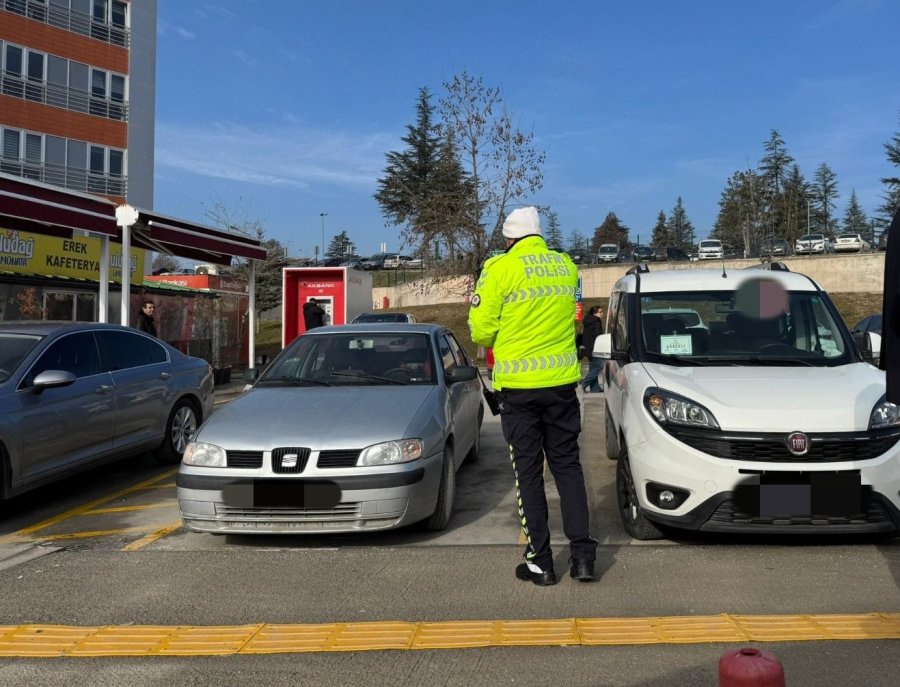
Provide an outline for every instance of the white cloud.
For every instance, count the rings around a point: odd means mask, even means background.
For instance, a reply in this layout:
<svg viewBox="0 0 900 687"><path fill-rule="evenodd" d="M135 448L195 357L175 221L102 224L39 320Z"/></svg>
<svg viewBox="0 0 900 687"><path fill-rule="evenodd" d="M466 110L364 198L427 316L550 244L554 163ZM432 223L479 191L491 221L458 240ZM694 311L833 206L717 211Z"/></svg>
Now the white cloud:
<svg viewBox="0 0 900 687"><path fill-rule="evenodd" d="M157 125L156 163L158 168L178 170L199 176L227 179L246 183L303 189L324 184L370 190L384 165L384 153L398 145L397 137L384 134L356 134L315 130L292 126L255 125L251 127L229 122L217 122L205 127L183 126L162 122Z"/></svg>
<svg viewBox="0 0 900 687"><path fill-rule="evenodd" d="M158 34L161 36L177 36L186 40L194 40L196 37L196 33L181 26L174 25L164 20L160 19L158 22Z"/></svg>

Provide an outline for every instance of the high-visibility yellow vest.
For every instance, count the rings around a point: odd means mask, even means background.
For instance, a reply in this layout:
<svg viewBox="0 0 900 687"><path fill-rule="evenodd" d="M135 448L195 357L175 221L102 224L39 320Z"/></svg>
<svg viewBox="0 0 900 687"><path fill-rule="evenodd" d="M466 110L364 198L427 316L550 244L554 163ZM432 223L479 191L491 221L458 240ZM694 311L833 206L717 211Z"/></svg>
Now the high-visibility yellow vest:
<svg viewBox="0 0 900 687"><path fill-rule="evenodd" d="M520 239L504 254L489 259L484 265L471 301L468 319L472 339L476 344L494 348L493 386L495 390L545 388L577 382L580 378L580 363L577 355L575 325L576 292L578 280L577 269L567 254L550 250L541 236L535 235Z"/></svg>

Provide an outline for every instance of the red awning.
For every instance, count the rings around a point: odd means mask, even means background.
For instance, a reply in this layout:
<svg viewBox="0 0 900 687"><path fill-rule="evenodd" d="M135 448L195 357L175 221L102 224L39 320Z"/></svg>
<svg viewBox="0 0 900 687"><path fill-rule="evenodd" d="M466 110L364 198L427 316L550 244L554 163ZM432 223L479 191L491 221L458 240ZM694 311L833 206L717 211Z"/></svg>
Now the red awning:
<svg viewBox="0 0 900 687"><path fill-rule="evenodd" d="M0 174L0 227L70 238L75 230L108 235L115 242L121 242L121 230L116 221L116 204L106 198L72 191L6 174ZM262 260L266 258L266 251L259 240L241 234L230 232L136 208L139 218L132 228L132 245L185 258L226 265L230 265L232 257Z"/></svg>

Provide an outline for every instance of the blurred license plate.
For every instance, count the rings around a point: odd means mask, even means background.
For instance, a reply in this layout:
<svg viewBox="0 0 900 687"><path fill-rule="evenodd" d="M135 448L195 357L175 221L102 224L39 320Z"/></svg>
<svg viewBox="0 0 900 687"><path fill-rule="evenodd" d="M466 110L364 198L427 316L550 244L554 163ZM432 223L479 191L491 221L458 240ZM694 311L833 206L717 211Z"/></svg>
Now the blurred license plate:
<svg viewBox="0 0 900 687"><path fill-rule="evenodd" d="M340 488L333 482L310 482L291 479L289 480L256 480L249 482L226 485L223 490L223 498L228 506L242 508L287 508L330 509L339 503L341 498Z"/></svg>
<svg viewBox="0 0 900 687"><path fill-rule="evenodd" d="M861 485L861 477L859 472L848 471L831 473L773 472L760 475L758 485L745 485L739 488L738 495L741 509L753 516L775 518L806 517L850 517L864 512L864 490Z"/></svg>

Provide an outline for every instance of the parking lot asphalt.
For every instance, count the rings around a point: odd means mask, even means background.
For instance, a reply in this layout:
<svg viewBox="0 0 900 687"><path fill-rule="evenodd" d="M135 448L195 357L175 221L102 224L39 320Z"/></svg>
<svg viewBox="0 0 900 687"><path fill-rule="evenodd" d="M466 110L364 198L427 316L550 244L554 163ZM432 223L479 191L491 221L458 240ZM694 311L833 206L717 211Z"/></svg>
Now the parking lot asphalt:
<svg viewBox="0 0 900 687"><path fill-rule="evenodd" d="M533 684L535 674L550 670L555 684L713 685L717 658L728 649L752 643L781 657L791 685L894 685L900 631L900 551L896 538L823 540L748 539L692 536L657 542L633 542L621 529L615 507L614 463L603 457L603 395L582 395L584 418L581 446L595 533L600 542L597 583L579 584L563 575L557 587L541 588L515 580L511 573L521 554L511 476L497 418L488 416L483 433L483 459L459 471L457 511L447 531L433 535L414 528L363 535L263 537L198 535L184 531L178 524L171 468L115 466L106 481L88 476L70 487L16 500L1 529L0 580L10 592L0 599L0 655L95 656L91 661L0 660L0 684L249 684L246 680L265 673L267 684ZM567 554L552 480L547 480L557 572L565 572ZM242 391L243 380L215 389L218 405ZM80 537L52 536L65 529L98 534Z"/></svg>

